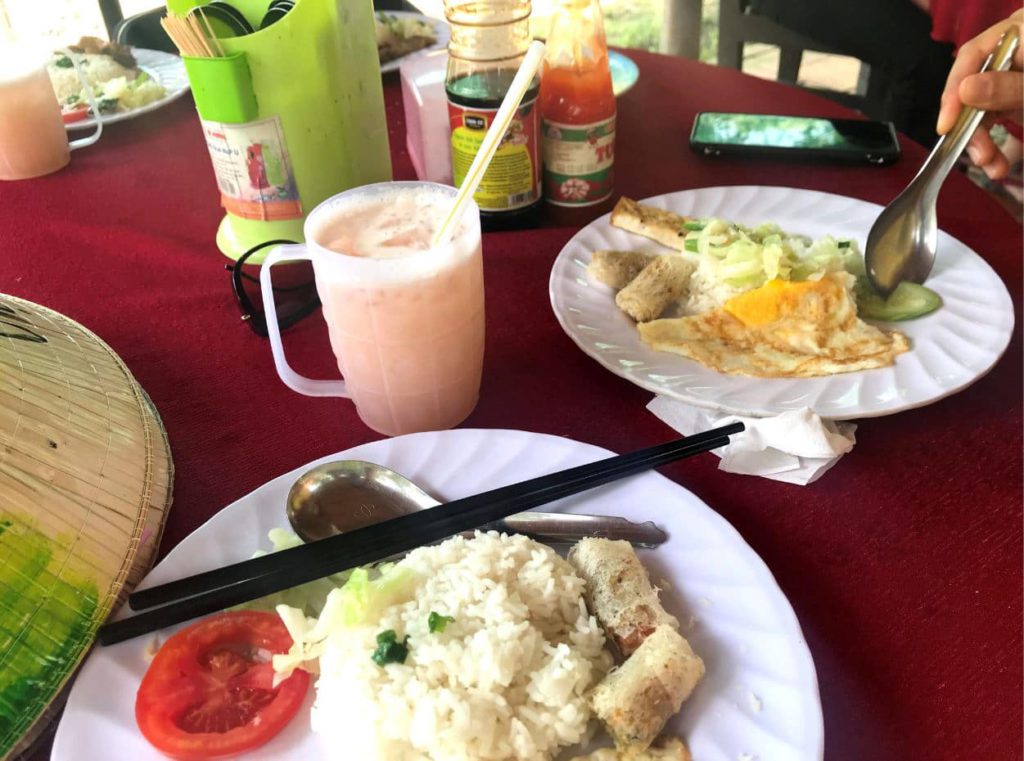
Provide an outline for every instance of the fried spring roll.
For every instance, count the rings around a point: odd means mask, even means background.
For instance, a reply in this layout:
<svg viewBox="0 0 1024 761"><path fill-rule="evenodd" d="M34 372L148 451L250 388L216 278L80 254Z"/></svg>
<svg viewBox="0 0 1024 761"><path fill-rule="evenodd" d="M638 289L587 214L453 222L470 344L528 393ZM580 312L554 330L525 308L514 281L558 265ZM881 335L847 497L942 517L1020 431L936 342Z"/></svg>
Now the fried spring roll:
<svg viewBox="0 0 1024 761"><path fill-rule="evenodd" d="M591 261L587 268L589 274L596 280L618 290L626 286L658 255L641 251L609 250L600 250L593 252Z"/></svg>
<svg viewBox="0 0 1024 761"><path fill-rule="evenodd" d="M685 238L687 233L684 226L691 218L652 206L642 204L625 197L621 197L612 211L610 220L612 225L654 240L661 244L679 251L685 250Z"/></svg>
<svg viewBox="0 0 1024 761"><path fill-rule="evenodd" d="M623 754L612 748L602 748L586 756L575 757L570 761L692 761L692 757L684 743L677 738L669 737L659 740L657 746L652 746L645 751L633 754Z"/></svg>
<svg viewBox="0 0 1024 761"><path fill-rule="evenodd" d="M627 285L618 292L615 299L618 306L638 323L657 319L668 306L686 293L691 275L695 267L693 263L678 254L668 254L655 258Z"/></svg>
<svg viewBox="0 0 1024 761"><path fill-rule="evenodd" d="M590 610L597 618L607 634L615 643L624 657L629 657L656 628L663 625L678 628L678 621L664 610L644 568L630 543L597 538L584 538L571 549L568 559L586 583L586 600Z"/></svg>
<svg viewBox="0 0 1024 761"><path fill-rule="evenodd" d="M694 653L685 639L671 626L659 626L618 669L612 671L597 685L592 695L592 705L596 715L605 725L620 752L631 758L647 749L662 730L667 720L677 712L704 674L704 662Z"/></svg>

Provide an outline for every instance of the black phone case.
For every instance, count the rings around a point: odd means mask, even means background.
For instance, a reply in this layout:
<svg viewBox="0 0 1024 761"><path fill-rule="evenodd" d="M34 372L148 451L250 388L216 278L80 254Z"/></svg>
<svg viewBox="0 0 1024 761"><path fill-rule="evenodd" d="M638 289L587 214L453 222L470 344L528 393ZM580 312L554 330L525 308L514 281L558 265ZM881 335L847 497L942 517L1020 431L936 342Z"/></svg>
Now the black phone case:
<svg viewBox="0 0 1024 761"><path fill-rule="evenodd" d="M834 150L826 148L806 148L755 146L705 142L699 140L695 137L699 116L693 120L689 141L691 149L698 154L710 157L726 157L759 158L778 160L796 160L808 162L819 161L851 165L884 166L892 164L900 158L901 152L895 131L891 124L886 125L892 137L892 146L885 150L860 153L848 150Z"/></svg>

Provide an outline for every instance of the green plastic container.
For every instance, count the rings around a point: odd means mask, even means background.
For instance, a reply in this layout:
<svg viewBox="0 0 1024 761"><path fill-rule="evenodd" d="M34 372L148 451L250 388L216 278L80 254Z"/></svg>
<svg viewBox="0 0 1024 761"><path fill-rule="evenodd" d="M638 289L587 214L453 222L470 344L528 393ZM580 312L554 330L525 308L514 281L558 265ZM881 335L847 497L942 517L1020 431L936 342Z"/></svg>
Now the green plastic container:
<svg viewBox="0 0 1024 761"><path fill-rule="evenodd" d="M302 241L304 216L324 199L349 188L392 179L381 76L374 27L372 0L298 0L293 8L273 25L246 36L219 39L225 58L185 58L185 64L214 163L222 162L218 180L227 214L218 229L217 244L222 252L233 260L258 243L281 238ZM230 0L257 30L270 0ZM168 8L179 16L204 3L194 0L169 0ZM264 196L254 201L239 197L247 194ZM237 171L222 168L232 160Z"/></svg>

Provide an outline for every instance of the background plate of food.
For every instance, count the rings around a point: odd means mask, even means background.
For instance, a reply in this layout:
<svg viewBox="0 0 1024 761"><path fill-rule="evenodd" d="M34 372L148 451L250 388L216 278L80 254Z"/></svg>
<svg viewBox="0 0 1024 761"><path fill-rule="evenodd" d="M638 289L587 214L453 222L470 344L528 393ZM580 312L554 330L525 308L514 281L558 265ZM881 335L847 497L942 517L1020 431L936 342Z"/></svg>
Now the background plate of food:
<svg viewBox="0 0 1024 761"><path fill-rule="evenodd" d="M768 415L809 406L824 418L874 417L921 406L954 393L986 374L1007 348L1014 324L1013 304L1005 286L987 262L961 242L940 231L937 262L924 288L908 285L886 303L873 296L865 281L860 246L882 206L835 194L781 187L733 186L681 191L637 202L621 198L614 211L583 228L564 246L553 266L549 283L552 307L562 327L583 351L611 371L651 391L706 408L747 415Z"/></svg>
<svg viewBox="0 0 1024 761"><path fill-rule="evenodd" d="M375 17L377 43L382 73L397 71L402 61L409 56L422 51L443 49L447 47L450 37L450 29L446 22L416 12L398 11L377 11Z"/></svg>
<svg viewBox="0 0 1024 761"><path fill-rule="evenodd" d="M780 761L820 761L823 753L823 721L814 665L793 610L764 563L723 518L683 487L651 471L551 505L545 509L624 516L637 521L654 520L670 539L658 549L634 552L627 543L587 540L565 558L525 538L489 534L419 549L374 581L361 580L358 594L345 597L358 575L328 597L327 608L344 613L320 654L319 675L294 719L277 735L245 757L288 760L459 759L570 759L610 742L589 701L618 674L617 695L646 696L617 706L627 721L667 720L662 737L682 738L699 761L759 758ZM453 499L609 456L608 451L561 437L509 430L454 430L410 435L369 443L312 463L273 480L220 512L166 555L142 587L248 558L256 549L269 549L268 532L286 527L285 498L292 482L312 465L335 459L359 459L391 467L442 499ZM136 695L152 659L156 670L162 657L151 636L93 650L75 682L55 739L52 760L156 761L164 757L147 742L136 723ZM662 682L658 647L684 640L683 665L701 663L702 676L682 667ZM630 609L657 615L657 623L640 645L620 637ZM612 677L604 674L611 662L598 620L623 648L637 647ZM288 626L299 642L324 642L303 629L314 622L300 613ZM637 755L636 759L688 759L683 747L670 743L665 755ZM331 581L320 580L306 598L322 600ZM625 600L595 598L598 588L625 595ZM658 713L696 682L688 700ZM300 607L306 603L291 589L286 604ZM580 748L579 738L594 733L590 748ZM168 650L175 641L167 630L160 635ZM592 758L618 761L614 753Z"/></svg>
<svg viewBox="0 0 1024 761"><path fill-rule="evenodd" d="M635 62L624 54L611 49L608 54L609 67L613 85L613 92L616 97L622 95L633 87L639 79L639 70Z"/></svg>
<svg viewBox="0 0 1024 761"><path fill-rule="evenodd" d="M183 62L178 56L161 51L130 47L86 36L69 49L82 61L83 73L91 86L101 112L100 117L105 124L121 121L155 110L180 97L190 88ZM55 51L49 63L47 69L63 112L68 129L92 128L96 122L71 61L63 51Z"/></svg>

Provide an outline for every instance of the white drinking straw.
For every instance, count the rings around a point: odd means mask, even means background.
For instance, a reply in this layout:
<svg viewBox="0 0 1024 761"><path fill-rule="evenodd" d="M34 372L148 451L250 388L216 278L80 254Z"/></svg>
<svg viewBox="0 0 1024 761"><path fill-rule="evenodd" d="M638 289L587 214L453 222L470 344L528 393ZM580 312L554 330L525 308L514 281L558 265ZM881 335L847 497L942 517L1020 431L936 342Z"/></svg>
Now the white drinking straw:
<svg viewBox="0 0 1024 761"><path fill-rule="evenodd" d="M485 172L542 62L545 46L543 42L534 40L529 46L522 62L499 108L461 185L447 216L437 231L432 241L432 247L440 246L452 236L461 218L469 199L475 194Z"/></svg>

